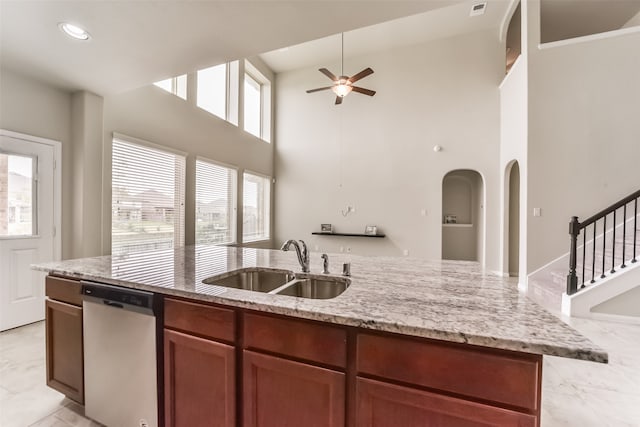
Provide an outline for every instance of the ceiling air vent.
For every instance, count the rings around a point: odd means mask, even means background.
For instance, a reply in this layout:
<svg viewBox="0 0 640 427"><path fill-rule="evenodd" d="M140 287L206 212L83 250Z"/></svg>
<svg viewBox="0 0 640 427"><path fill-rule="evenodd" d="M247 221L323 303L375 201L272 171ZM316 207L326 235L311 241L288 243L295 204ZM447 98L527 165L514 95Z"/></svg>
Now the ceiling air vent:
<svg viewBox="0 0 640 427"><path fill-rule="evenodd" d="M487 2L482 2L484 3L478 3L473 5L470 12L470 16L477 16L482 15L485 13Z"/></svg>

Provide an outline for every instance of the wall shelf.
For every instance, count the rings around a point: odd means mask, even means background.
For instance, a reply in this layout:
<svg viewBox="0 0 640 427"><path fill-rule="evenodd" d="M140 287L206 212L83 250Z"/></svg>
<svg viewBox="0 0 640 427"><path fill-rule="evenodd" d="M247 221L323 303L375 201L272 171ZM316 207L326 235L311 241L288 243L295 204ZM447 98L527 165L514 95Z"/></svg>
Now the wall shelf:
<svg viewBox="0 0 640 427"><path fill-rule="evenodd" d="M385 237L385 234L377 234L373 235L360 233L342 233L330 232L332 233L324 232L313 232L310 234L315 235L329 236L358 237L383 238Z"/></svg>

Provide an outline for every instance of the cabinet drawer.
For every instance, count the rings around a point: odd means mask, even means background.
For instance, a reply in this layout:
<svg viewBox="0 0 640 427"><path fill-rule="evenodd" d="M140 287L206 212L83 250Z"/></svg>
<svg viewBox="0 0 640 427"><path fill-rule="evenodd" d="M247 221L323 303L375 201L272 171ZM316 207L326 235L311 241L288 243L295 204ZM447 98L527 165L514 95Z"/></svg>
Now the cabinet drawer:
<svg viewBox="0 0 640 427"><path fill-rule="evenodd" d="M358 378L356 384L356 425L360 427L389 426L417 427L432 426L465 427L491 426L518 427L534 427L539 425L537 417L533 415L521 413L439 394L362 378Z"/></svg>
<svg viewBox="0 0 640 427"><path fill-rule="evenodd" d="M60 301L77 306L82 306L82 301L81 286L80 281L51 276L47 276L45 282L45 294L51 299Z"/></svg>
<svg viewBox="0 0 640 427"><path fill-rule="evenodd" d="M235 342L235 314L233 310L197 303L183 301L170 298L165 298L164 303L164 323L165 327L187 332L204 337L231 342Z"/></svg>
<svg viewBox="0 0 640 427"><path fill-rule="evenodd" d="M286 319L282 318L252 314L245 314L244 321L244 348L258 349L343 368L346 366L346 330L336 327L323 325L318 323Z"/></svg>
<svg viewBox="0 0 640 427"><path fill-rule="evenodd" d="M517 355L512 353L469 348L427 340L421 341L374 335L360 334L357 340L357 371L361 373L445 391L480 399L511 405L535 411L539 410L540 392L541 356L535 355Z"/></svg>

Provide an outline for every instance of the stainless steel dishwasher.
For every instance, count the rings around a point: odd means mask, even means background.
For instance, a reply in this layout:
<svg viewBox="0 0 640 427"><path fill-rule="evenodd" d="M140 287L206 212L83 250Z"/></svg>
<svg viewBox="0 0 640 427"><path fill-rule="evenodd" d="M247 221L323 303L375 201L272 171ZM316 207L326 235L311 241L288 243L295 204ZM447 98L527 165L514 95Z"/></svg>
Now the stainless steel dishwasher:
<svg viewBox="0 0 640 427"><path fill-rule="evenodd" d="M156 313L153 293L90 282L82 281L83 301L85 408L85 415L109 427L156 427L158 423L158 407L156 347Z"/></svg>

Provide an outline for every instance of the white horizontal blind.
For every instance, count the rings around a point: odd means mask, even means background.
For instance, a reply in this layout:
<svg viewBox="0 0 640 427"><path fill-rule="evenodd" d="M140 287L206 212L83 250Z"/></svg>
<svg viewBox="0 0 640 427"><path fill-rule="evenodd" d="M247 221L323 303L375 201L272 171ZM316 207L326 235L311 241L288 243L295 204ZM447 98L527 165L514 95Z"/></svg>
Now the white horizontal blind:
<svg viewBox="0 0 640 427"><path fill-rule="evenodd" d="M172 248L184 245L184 204L185 182L185 157L171 152L114 138L112 148L112 254L120 254L137 251Z"/></svg>
<svg viewBox="0 0 640 427"><path fill-rule="evenodd" d="M236 243L236 218L237 170L202 160L196 160L196 214L195 237L196 243Z"/></svg>
<svg viewBox="0 0 640 427"><path fill-rule="evenodd" d="M243 180L243 242L262 240L270 239L270 178L245 172Z"/></svg>

